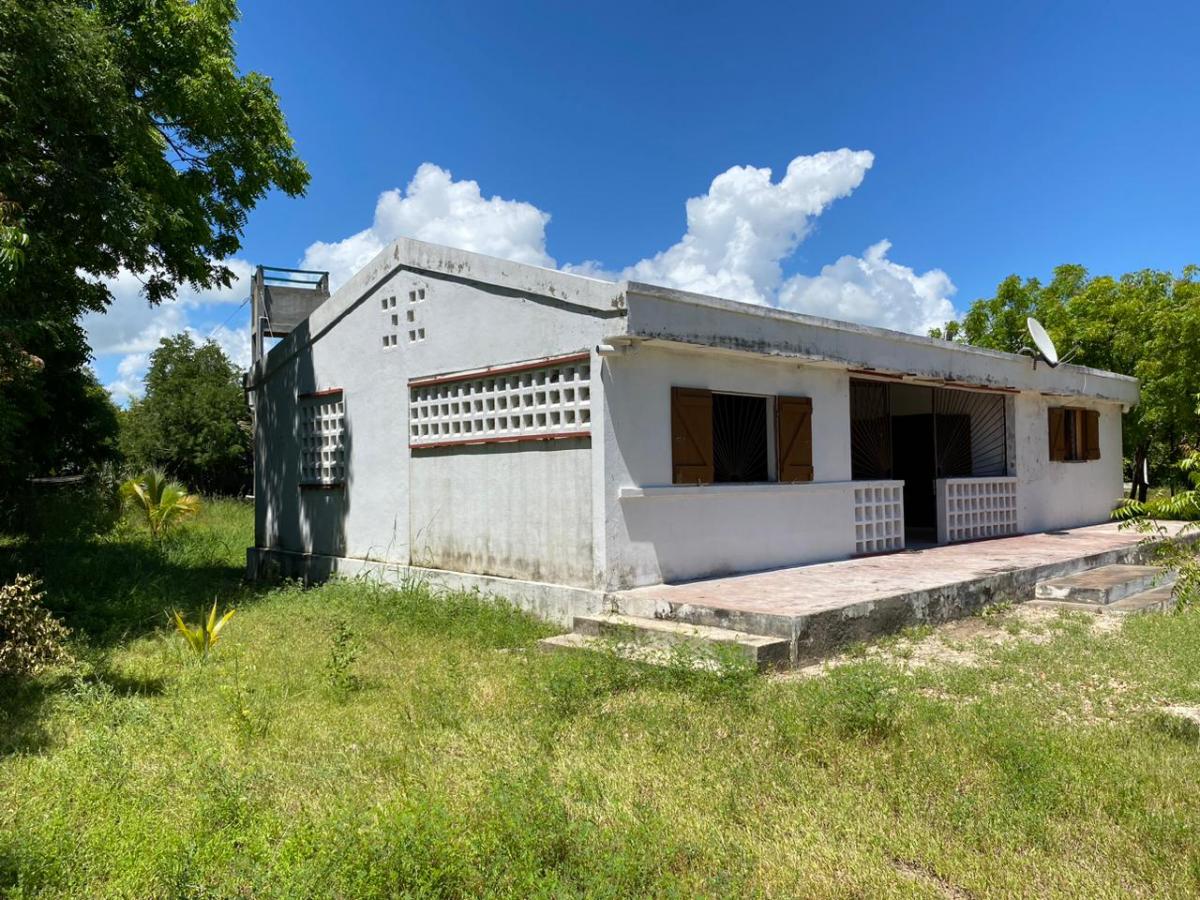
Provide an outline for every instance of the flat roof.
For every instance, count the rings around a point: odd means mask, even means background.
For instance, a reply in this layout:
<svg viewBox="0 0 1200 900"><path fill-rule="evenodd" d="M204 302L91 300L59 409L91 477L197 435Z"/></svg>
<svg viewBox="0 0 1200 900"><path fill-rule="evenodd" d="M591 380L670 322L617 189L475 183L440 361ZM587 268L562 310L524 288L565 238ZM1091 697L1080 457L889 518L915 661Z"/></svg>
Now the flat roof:
<svg viewBox="0 0 1200 900"><path fill-rule="evenodd" d="M732 300L634 281L617 282L516 262L403 237L389 244L310 315L305 339L314 341L384 280L400 270L500 287L514 292L549 297L583 314L613 316L612 336L735 351L812 362L826 361L873 373L1066 396L1088 396L1133 406L1138 400L1138 381L1132 377L1071 364L1052 368L1023 356L897 331L818 317L770 306ZM290 355L295 331L251 370L254 382L271 367L272 357Z"/></svg>

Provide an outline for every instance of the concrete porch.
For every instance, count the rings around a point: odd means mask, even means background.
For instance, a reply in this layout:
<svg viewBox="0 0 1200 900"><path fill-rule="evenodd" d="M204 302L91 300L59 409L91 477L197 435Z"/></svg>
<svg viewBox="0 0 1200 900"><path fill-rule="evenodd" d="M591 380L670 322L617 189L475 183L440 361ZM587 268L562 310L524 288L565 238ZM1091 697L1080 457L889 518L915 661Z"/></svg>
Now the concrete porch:
<svg viewBox="0 0 1200 900"><path fill-rule="evenodd" d="M1153 548L1142 534L1107 524L932 547L826 563L627 590L607 595L613 612L788 639L793 663L816 658L846 643L883 635L913 624L934 624L970 614L987 604L1002 601L1021 602L1032 599L1037 582L1111 564L1141 564L1152 560ZM1182 523L1166 523L1172 537L1183 527Z"/></svg>

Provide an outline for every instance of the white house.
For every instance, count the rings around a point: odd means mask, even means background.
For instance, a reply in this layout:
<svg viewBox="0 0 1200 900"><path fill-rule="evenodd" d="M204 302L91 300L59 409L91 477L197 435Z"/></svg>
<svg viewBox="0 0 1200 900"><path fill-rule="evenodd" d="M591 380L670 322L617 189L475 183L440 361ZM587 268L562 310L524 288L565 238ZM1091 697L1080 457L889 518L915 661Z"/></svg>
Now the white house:
<svg viewBox="0 0 1200 900"><path fill-rule="evenodd" d="M396 578L411 572L505 596L558 620L599 608L606 593L637 586L894 551L924 545L1105 522L1122 488L1121 413L1139 400L1135 379L1067 364L1054 369L1018 356L633 282L612 283L400 239L298 322L266 322L256 302L256 336L287 333L280 343L256 360L247 382L256 411L256 539L248 558L252 573L269 564L291 574L372 571Z"/></svg>

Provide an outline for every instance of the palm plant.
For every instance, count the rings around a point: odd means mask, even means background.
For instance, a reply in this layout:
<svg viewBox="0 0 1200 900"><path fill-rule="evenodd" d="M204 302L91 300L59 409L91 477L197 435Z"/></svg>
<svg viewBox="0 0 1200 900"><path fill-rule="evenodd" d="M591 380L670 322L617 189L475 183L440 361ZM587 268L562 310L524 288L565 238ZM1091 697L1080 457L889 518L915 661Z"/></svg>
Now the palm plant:
<svg viewBox="0 0 1200 900"><path fill-rule="evenodd" d="M195 627L188 625L179 611L175 611L173 615L175 625L180 634L185 638L190 648L200 657L206 657L210 649L218 640L221 630L234 614L235 610L229 609L219 620L217 616L218 605L215 599L207 620L203 620Z"/></svg>
<svg viewBox="0 0 1200 900"><path fill-rule="evenodd" d="M1179 465L1190 485L1189 489L1167 496L1153 498L1147 501L1125 500L1114 512L1114 517L1123 521L1123 527L1131 527L1162 540L1156 552L1160 562L1177 573L1173 595L1178 609L1200 604L1200 560L1195 553L1195 535L1200 529L1200 452L1191 452ZM1171 533L1161 520L1173 520L1185 522L1170 541Z"/></svg>
<svg viewBox="0 0 1200 900"><path fill-rule="evenodd" d="M188 492L180 482L169 479L161 470L152 468L124 482L120 490L122 498L129 507L137 510L144 518L148 526L152 540L157 546L167 532L187 518L197 513L200 507L200 498Z"/></svg>

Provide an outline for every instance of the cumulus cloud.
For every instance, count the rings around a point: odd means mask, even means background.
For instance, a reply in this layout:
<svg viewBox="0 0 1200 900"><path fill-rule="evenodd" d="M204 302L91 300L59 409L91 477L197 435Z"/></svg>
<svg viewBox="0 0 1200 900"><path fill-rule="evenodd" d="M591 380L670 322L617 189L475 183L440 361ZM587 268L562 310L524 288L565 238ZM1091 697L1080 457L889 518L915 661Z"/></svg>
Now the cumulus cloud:
<svg viewBox="0 0 1200 900"><path fill-rule="evenodd" d="M796 275L786 281L779 293L779 305L788 309L834 319L870 324L895 330L923 334L957 316L950 298L957 290L945 271L935 268L921 274L886 257L892 245L884 239L867 248L862 257L847 255L824 267L816 277Z"/></svg>
<svg viewBox="0 0 1200 900"><path fill-rule="evenodd" d="M478 183L472 180L455 181L449 171L427 162L422 164L404 190L392 189L381 194L376 204L373 225L340 241L314 243L308 247L301 268L330 271L331 286L335 288L347 280L390 242L400 237L407 237L544 267L555 267L555 262L546 252L545 228L551 216L528 202L483 196Z"/></svg>
<svg viewBox="0 0 1200 900"><path fill-rule="evenodd" d="M671 247L624 270L623 277L749 302L772 303L783 276L781 264L810 232L813 220L836 200L848 196L860 185L875 159L869 151L840 150L793 158L779 182L772 182L772 169L736 166L715 177L706 194L687 200L687 233Z"/></svg>
<svg viewBox="0 0 1200 900"><path fill-rule="evenodd" d="M113 301L105 313L89 313L81 320L93 353L98 357L119 355L116 378L106 386L118 403L142 394L142 383L150 354L163 338L186 332L199 342L211 338L219 344L236 364L247 368L249 361L248 313L239 313L236 306L248 297L253 266L245 260L233 259L225 263L234 272L234 280L229 286L210 290L200 290L184 285L175 299L151 308L141 293L142 281L133 273L123 270L106 282L113 296ZM194 316L214 312L230 321L213 330L193 325Z"/></svg>
<svg viewBox="0 0 1200 900"><path fill-rule="evenodd" d="M116 378L105 386L115 402L122 405L128 403L132 399L142 396L144 392L144 385L143 381L149 364L149 353L138 353L125 355L119 362L117 366Z"/></svg>

